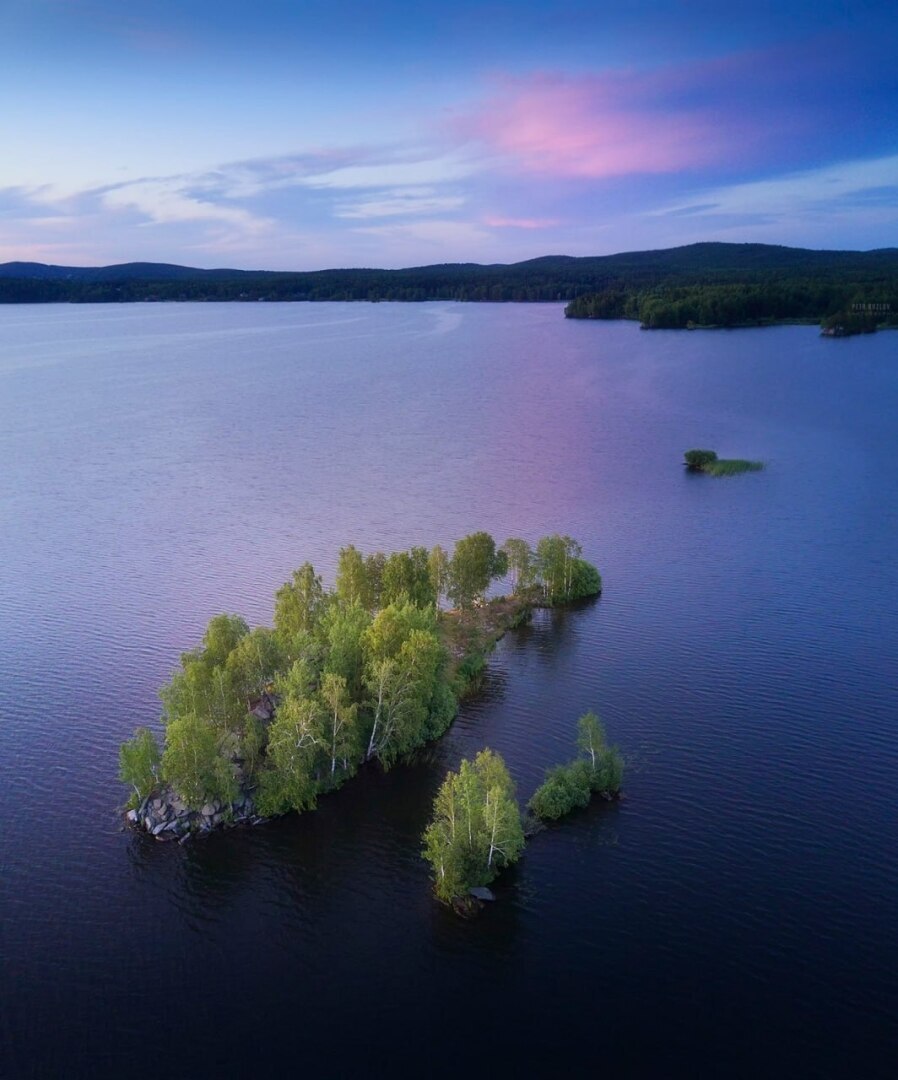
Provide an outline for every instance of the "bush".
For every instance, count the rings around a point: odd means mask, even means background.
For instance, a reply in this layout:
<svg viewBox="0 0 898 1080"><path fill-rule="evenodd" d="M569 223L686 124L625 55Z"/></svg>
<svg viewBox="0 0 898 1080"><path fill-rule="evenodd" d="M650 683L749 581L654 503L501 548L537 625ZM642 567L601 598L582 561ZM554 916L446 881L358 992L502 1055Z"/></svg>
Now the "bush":
<svg viewBox="0 0 898 1080"><path fill-rule="evenodd" d="M717 455L715 451L704 449L692 449L685 452L684 456L686 465L694 469L702 469L713 462L717 461Z"/></svg>
<svg viewBox="0 0 898 1080"><path fill-rule="evenodd" d="M590 802L592 770L587 761L577 761L567 765L559 765L549 770L543 783L534 794L528 804L530 811L537 817L544 820L556 820L577 808L584 808Z"/></svg>

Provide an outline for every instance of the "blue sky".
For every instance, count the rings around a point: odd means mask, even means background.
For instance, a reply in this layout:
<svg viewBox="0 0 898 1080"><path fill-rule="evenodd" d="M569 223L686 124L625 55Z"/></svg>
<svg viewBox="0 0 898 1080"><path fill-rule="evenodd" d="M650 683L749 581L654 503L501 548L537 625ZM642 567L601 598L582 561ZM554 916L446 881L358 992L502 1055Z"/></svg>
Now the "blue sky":
<svg viewBox="0 0 898 1080"><path fill-rule="evenodd" d="M25 259L82 266L141 260L272 269L414 265L446 261L506 262L553 253L598 254L714 239L862 249L898 245L898 14L886 3L760 3L734 8L716 3L355 3L266 0L257 4L199 0L0 0L0 260Z"/></svg>

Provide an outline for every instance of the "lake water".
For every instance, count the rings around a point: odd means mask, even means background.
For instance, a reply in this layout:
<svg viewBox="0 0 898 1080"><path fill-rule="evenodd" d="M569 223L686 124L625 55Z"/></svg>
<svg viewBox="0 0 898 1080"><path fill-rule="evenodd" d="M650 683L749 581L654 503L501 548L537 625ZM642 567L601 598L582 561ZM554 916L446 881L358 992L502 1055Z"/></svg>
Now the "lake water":
<svg viewBox="0 0 898 1080"><path fill-rule="evenodd" d="M898 334L825 341L809 326L722 332L640 332L634 324L566 322L559 305L335 304L0 307L0 924L2 936L1 1074L14 1077L377 1075L890 1076L898 1053L898 844L896 724L898 679ZM541 616L499 644L483 692L423 759L385 775L371 769L308 814L178 848L121 831L117 746L138 724L158 722L157 689L217 611L270 623L273 591L307 558L330 582L340 545L388 549L452 541L479 528L504 537L571 533L605 576L601 601ZM461 921L433 901L419 847L434 793L446 770L487 744L503 754L525 800L547 767L571 756L575 719L595 707L628 760L623 802L596 805L537 836L478 921ZM694 445L767 461L766 471L723 480L685 474L681 452Z"/></svg>

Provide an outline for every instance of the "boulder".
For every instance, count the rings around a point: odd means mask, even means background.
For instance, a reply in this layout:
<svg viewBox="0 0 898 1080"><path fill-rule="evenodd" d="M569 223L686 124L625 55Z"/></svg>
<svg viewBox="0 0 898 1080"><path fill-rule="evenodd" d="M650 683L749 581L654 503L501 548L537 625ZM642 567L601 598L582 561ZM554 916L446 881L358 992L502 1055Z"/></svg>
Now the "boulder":
<svg viewBox="0 0 898 1080"><path fill-rule="evenodd" d="M207 803L203 805L201 812L204 817L211 818L216 812L216 808L214 804Z"/></svg>
<svg viewBox="0 0 898 1080"><path fill-rule="evenodd" d="M495 901L495 896L491 890L485 886L483 887L473 887L469 889L469 894L476 899L483 901Z"/></svg>
<svg viewBox="0 0 898 1080"><path fill-rule="evenodd" d="M126 819L128 823L133 825L137 823L138 819L138 812L134 809L130 809L126 815Z"/></svg>
<svg viewBox="0 0 898 1080"><path fill-rule="evenodd" d="M168 824L165 822L161 822L152 829L152 835L157 836L161 834L165 830L168 828Z"/></svg>

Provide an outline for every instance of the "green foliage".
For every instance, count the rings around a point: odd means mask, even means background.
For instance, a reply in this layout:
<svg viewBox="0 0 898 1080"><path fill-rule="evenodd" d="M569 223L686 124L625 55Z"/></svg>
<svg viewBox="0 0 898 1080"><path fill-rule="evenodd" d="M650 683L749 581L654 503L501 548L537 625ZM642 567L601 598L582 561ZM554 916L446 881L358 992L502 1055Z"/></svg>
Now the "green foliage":
<svg viewBox="0 0 898 1080"><path fill-rule="evenodd" d="M316 632L325 604L325 598L321 579L315 573L311 564L307 562L293 573L291 580L283 585L276 593L274 617L275 627L285 651L292 660L297 656L301 647Z"/></svg>
<svg viewBox="0 0 898 1080"><path fill-rule="evenodd" d="M338 765L347 774L357 761L361 739L357 724L358 705L352 702L348 693L345 677L330 672L323 674L319 695L322 708L321 714L325 724L325 741L329 750L330 762L329 773L331 785L335 782Z"/></svg>
<svg viewBox="0 0 898 1080"><path fill-rule="evenodd" d="M237 615L219 614L210 620L203 639L203 661L211 667L224 665L232 651L249 632L248 626L244 619Z"/></svg>
<svg viewBox="0 0 898 1080"><path fill-rule="evenodd" d="M898 268L893 257L873 268L877 257L853 259L847 253L803 252L799 250L743 246L743 259L717 265L707 261L657 267L654 273L624 272L595 292L584 293L569 304L564 312L569 318L638 319L644 329L761 325L784 321L821 322L825 332L840 334L871 332L879 325L894 325L898 319ZM726 250L729 245L696 245L708 249ZM654 253L675 259L678 251ZM785 260L782 266L776 266L777 259Z"/></svg>
<svg viewBox="0 0 898 1080"><path fill-rule="evenodd" d="M693 449L685 452L684 457L686 465L692 470L701 471L711 475L718 476L733 475L750 471L758 471L764 468L763 462L753 461L742 459L719 459L714 451L701 449Z"/></svg>
<svg viewBox="0 0 898 1080"><path fill-rule="evenodd" d="M373 611L377 603L375 592L379 590L379 578L376 589L369 571L369 565L361 553L352 545L339 550L335 589L336 596L343 605L357 605L369 611Z"/></svg>
<svg viewBox="0 0 898 1080"><path fill-rule="evenodd" d="M704 449L692 449L685 452L684 457L686 465L695 469L700 469L717 460L717 455L715 451Z"/></svg>
<svg viewBox="0 0 898 1080"><path fill-rule="evenodd" d="M559 578L551 587L554 598L599 590L598 572L579 557L579 545L567 537L548 538L550 550L558 552L558 566L536 559L526 541L509 541L508 550L497 551L491 537L481 531L459 541L451 561L440 547L365 557L352 546L341 550L335 591L327 593L311 565L306 562L276 594L275 627L251 630L239 615L215 615L199 646L183 654L180 667L161 691L166 738L162 754L149 731L141 730L120 749L121 776L138 799L164 782L196 809L210 801L232 802L240 785L253 792L259 810L266 815L313 808L319 795L337 787L365 761L376 757L386 769L445 731L456 714L458 695L476 684L485 667L484 651L495 638L495 618L489 609L440 614L434 602L446 592L473 605L495 576L512 572L521 588L534 588L544 565ZM529 608L507 601L503 627L527 616ZM490 800L478 813L492 815L493 832L505 830L499 807ZM499 783L486 757L477 774L487 790Z"/></svg>
<svg viewBox="0 0 898 1080"><path fill-rule="evenodd" d="M519 809L514 793L514 785L501 757L488 749L480 752L473 762L463 760L457 773L449 772L435 799L433 819L424 834L424 858L431 864L436 895L446 902L466 894L472 886L488 884L502 868L516 861L523 851L524 839Z"/></svg>
<svg viewBox="0 0 898 1080"><path fill-rule="evenodd" d="M249 782L253 781L264 760L264 754L268 740L268 733L264 724L256 716L248 715L246 719L243 733L238 745L238 753L243 765L244 776Z"/></svg>
<svg viewBox="0 0 898 1080"><path fill-rule="evenodd" d="M507 569L507 560L498 556L494 539L487 533L481 531L462 538L457 543L450 563L448 593L450 600L459 608L468 607L482 599L494 577L503 576Z"/></svg>
<svg viewBox="0 0 898 1080"><path fill-rule="evenodd" d="M301 811L314 808L319 790L319 775L323 773L327 761L326 723L321 704L315 697L290 697L283 701L269 730L267 757L268 768L261 774L257 803L261 813L268 816L292 810Z"/></svg>
<svg viewBox="0 0 898 1080"><path fill-rule="evenodd" d="M806 318L815 322L833 312L850 311L857 302L891 301L891 311L880 318L894 320L898 307L898 259L893 248L867 252L826 252L757 244L700 243L672 249L589 257L545 257L508 265L445 264L396 270L348 269L298 273L221 270L202 271L148 264L143 272L66 268L64 279L30 275L0 278L0 303L59 302L113 302L155 300L204 300L343 301L358 300L574 301L567 309L569 317L634 318L650 296L669 308L658 312L659 322L678 325L762 321L778 318Z"/></svg>
<svg viewBox="0 0 898 1080"><path fill-rule="evenodd" d="M258 698L264 689L272 683L284 663L284 654L278 637L272 630L259 626L241 638L227 656L224 665L230 677L232 690L248 708L253 700Z"/></svg>
<svg viewBox="0 0 898 1080"><path fill-rule="evenodd" d="M432 584L429 563L429 554L426 548L414 547L407 551L395 552L386 557L382 571L381 604L385 606L407 600L418 607L426 607L436 603L436 595Z"/></svg>
<svg viewBox="0 0 898 1080"><path fill-rule="evenodd" d="M537 570L535 563L534 554L529 544L526 540L518 538L508 538L503 546L507 561L507 566L512 578L512 592L516 595L529 589L534 583Z"/></svg>
<svg viewBox="0 0 898 1080"><path fill-rule="evenodd" d="M445 651L436 633L427 629L412 629L395 654L373 654L366 673L366 685L369 693L368 706L372 719L365 758L377 757L386 768L424 742L434 726L438 728L445 722L445 714L449 707L444 686Z"/></svg>
<svg viewBox="0 0 898 1080"><path fill-rule="evenodd" d="M581 558L582 549L579 543L570 537L554 534L543 538L538 543L536 553L536 568L545 598L551 603L560 603L596 595L602 590L601 578L596 568Z"/></svg>
<svg viewBox="0 0 898 1080"><path fill-rule="evenodd" d="M893 325L895 320L890 304L860 304L856 310L844 310L837 312L822 320L821 327L825 335L841 337L874 332L879 322L886 322L891 315Z"/></svg>
<svg viewBox="0 0 898 1080"><path fill-rule="evenodd" d="M591 711L580 717L577 727L577 746L583 756L565 765L559 765L547 771L545 780L530 799L527 807L537 817L544 820L556 820L577 808L585 807L589 802L592 793L615 794L620 790L624 762L617 748L607 746L604 728L598 716Z"/></svg>
<svg viewBox="0 0 898 1080"><path fill-rule="evenodd" d="M226 803L236 798L237 786L232 765L220 751L218 735L212 727L194 714L187 713L170 722L166 731L166 745L162 757L162 773L164 778L192 809L200 809L204 803L216 800Z"/></svg>
<svg viewBox="0 0 898 1080"><path fill-rule="evenodd" d="M325 640L325 656L323 664L324 671L342 677L354 698L358 699L361 693L363 680L365 635L372 621L369 612L356 602L350 605L333 604L329 607L322 621L323 636Z"/></svg>
<svg viewBox="0 0 898 1080"><path fill-rule="evenodd" d="M139 727L132 738L121 745L119 755L119 774L122 782L134 790L129 804L136 806L159 785L160 774L161 754L156 738L150 730L144 727Z"/></svg>
<svg viewBox="0 0 898 1080"><path fill-rule="evenodd" d="M735 475L746 472L759 471L763 470L764 462L741 459L719 459L703 467L702 471L714 476L724 476Z"/></svg>
<svg viewBox="0 0 898 1080"><path fill-rule="evenodd" d="M544 820L556 820L577 808L585 807L589 803L591 795L590 770L586 762L577 761L567 765L559 765L547 771L546 778L529 801L528 807L535 816Z"/></svg>
<svg viewBox="0 0 898 1080"><path fill-rule="evenodd" d="M449 583L450 560L448 554L440 545L436 545L431 550L428 556L428 569L430 580L430 584L436 604L440 603L441 599L446 595Z"/></svg>
<svg viewBox="0 0 898 1080"><path fill-rule="evenodd" d="M570 601L595 596L602 592L602 579L596 567L581 558L573 558L569 573L568 591L565 599Z"/></svg>
<svg viewBox="0 0 898 1080"><path fill-rule="evenodd" d="M366 657L370 661L391 657L396 655L413 630L422 630L436 635L437 629L436 611L432 608L419 608L407 599L382 608L377 614L363 636L363 645Z"/></svg>

